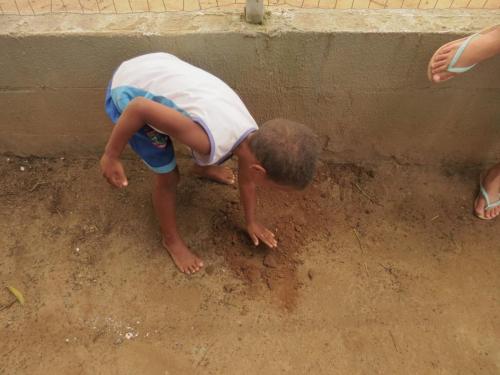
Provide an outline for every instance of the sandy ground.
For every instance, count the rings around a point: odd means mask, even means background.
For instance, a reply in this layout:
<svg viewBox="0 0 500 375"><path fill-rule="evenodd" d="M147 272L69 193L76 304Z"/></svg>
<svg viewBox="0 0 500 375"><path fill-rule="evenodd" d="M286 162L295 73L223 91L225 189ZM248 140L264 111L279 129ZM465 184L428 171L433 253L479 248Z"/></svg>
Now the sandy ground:
<svg viewBox="0 0 500 375"><path fill-rule="evenodd" d="M481 222L470 214L479 168L448 165L437 167L404 165L396 160L375 166L356 166L322 162L315 184L303 194L261 193L259 217L277 232L281 244L276 252L252 246L243 231L237 189L203 181L185 174L179 189L179 221L188 243L207 262L206 270L195 276L180 275L159 243L160 238L150 201L150 174L138 160L125 161L131 185L124 191L112 190L99 175L96 160L0 157L0 374L15 374L447 374L500 374L500 247L498 243L499 221ZM23 292L27 302L21 306L5 288L9 284ZM181 159L181 168L189 162Z"/></svg>

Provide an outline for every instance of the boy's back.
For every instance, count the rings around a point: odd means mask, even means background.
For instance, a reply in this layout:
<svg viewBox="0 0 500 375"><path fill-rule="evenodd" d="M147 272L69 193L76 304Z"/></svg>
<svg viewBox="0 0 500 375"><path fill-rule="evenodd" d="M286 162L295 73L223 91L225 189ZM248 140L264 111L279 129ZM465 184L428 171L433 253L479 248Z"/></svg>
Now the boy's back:
<svg viewBox="0 0 500 375"><path fill-rule="evenodd" d="M219 163L229 156L230 152L251 132L257 130L257 124L237 94L223 81L211 74L167 53L153 53L131 59L121 64L114 75L111 84L111 97L119 112L123 112L132 99L139 97L144 97L165 105L186 115L203 127L209 136L213 152L208 156L195 155L198 163L204 165Z"/></svg>

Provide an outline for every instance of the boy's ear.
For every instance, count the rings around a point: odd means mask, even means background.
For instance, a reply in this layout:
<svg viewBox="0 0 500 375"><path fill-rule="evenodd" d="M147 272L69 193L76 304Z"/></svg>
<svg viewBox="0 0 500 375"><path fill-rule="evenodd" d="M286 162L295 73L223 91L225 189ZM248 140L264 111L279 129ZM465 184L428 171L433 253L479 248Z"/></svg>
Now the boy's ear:
<svg viewBox="0 0 500 375"><path fill-rule="evenodd" d="M262 176L264 178L267 173L267 172L264 167L263 167L259 164L252 164L251 166L250 164L250 169L255 173Z"/></svg>

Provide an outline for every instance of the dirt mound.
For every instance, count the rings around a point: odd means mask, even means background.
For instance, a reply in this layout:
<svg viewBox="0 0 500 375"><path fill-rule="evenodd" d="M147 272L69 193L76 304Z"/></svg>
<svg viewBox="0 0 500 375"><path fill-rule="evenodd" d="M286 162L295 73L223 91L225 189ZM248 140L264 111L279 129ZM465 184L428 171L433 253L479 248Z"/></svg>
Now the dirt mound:
<svg viewBox="0 0 500 375"><path fill-rule="evenodd" d="M238 225L241 220L241 212L237 202L229 202L213 223L213 231L220 234L214 237L214 243L236 275L251 287L265 284L280 305L287 309L294 309L298 290L301 285L297 277L297 266L306 245L321 236L332 236L332 222L337 219L339 205L347 191L351 194L364 181L373 177L373 172L354 165L326 163L321 165L313 184L302 192L258 191L258 216L263 223L276 234L279 243L277 249L269 249L262 244L255 248L248 236Z"/></svg>

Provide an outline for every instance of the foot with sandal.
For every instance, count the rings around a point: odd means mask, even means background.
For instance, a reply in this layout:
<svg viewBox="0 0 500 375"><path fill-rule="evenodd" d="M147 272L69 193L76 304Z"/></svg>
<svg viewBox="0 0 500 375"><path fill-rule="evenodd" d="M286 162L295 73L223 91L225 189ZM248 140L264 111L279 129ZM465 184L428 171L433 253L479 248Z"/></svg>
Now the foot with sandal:
<svg viewBox="0 0 500 375"><path fill-rule="evenodd" d="M450 42L440 47L433 55L428 65L428 79L434 83L439 83L447 81L458 75L469 71L477 64L485 60L500 54L500 24L483 30L473 35ZM479 218L485 220L490 220L500 215L500 163L489 169L485 175L480 177L479 186L479 192L474 202L474 214Z"/></svg>

